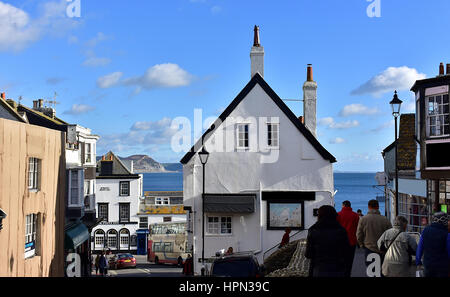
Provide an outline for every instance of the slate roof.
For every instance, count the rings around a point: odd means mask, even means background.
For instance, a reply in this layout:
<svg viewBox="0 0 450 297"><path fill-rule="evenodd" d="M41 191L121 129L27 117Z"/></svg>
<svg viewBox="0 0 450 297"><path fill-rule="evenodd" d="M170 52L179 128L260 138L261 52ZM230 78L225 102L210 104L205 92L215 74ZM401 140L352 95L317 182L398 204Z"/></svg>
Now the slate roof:
<svg viewBox="0 0 450 297"><path fill-rule="evenodd" d="M0 105L2 105L5 110L18 120L22 122L26 123L26 120L19 114L17 110L16 110L6 101L0 98Z"/></svg>
<svg viewBox="0 0 450 297"><path fill-rule="evenodd" d="M336 158L324 148L310 131L306 128L289 108L267 83L258 72L256 73L249 82L219 117L194 145L191 149L180 161L183 164L187 164L190 160L202 146L202 140L206 141L213 133L220 123L224 122L224 121L253 88L258 83L262 88L291 121L299 131L311 144L324 159L328 160L332 163L336 162Z"/></svg>
<svg viewBox="0 0 450 297"><path fill-rule="evenodd" d="M416 163L417 147L415 135L415 114L401 114L400 117L400 126L398 140L398 170L415 170ZM383 156L387 152L395 148L395 141L382 151Z"/></svg>
<svg viewBox="0 0 450 297"><path fill-rule="evenodd" d="M112 173L111 175L100 175L95 178L101 178L118 177L127 178L131 177L136 178L140 176L137 174L132 173L128 168L121 160L120 158L115 155L112 151L110 151L105 155L104 156L106 161L111 161L113 162ZM102 173L101 172L101 169L102 159L100 159L97 163L98 172Z"/></svg>

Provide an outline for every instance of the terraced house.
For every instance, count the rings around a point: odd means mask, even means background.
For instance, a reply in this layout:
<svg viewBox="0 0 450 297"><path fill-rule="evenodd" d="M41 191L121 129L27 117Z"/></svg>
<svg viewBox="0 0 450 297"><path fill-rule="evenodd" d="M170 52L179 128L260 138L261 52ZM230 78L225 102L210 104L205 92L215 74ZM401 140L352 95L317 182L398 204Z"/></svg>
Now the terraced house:
<svg viewBox="0 0 450 297"><path fill-rule="evenodd" d="M3 92L0 99L0 218L2 227L0 229L0 276L5 277L17 276L22 277L29 277L64 276L64 257L63 253L64 235L65 159L65 133L58 131L30 124L25 114L17 110L17 105L12 99L6 99Z"/></svg>

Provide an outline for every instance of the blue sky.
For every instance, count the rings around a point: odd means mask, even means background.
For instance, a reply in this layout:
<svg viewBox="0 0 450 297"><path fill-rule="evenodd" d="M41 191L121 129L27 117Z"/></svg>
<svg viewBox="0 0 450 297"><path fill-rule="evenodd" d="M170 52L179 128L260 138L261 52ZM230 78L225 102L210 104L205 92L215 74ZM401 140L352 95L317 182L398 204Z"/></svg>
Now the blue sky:
<svg viewBox="0 0 450 297"><path fill-rule="evenodd" d="M6 91L8 97L16 100L22 95L22 104L32 106L32 100L40 98L50 100L57 91L57 114L66 121L88 127L101 137L97 151L99 155L112 149L120 155L147 154L161 162L178 162L184 153L174 153L170 147L170 139L174 132L170 125L172 119L181 116L193 119L195 107L203 109L203 118L217 116L250 80L250 64L249 53L252 43L254 24L260 25L261 42L265 49L265 79L281 98L302 98L302 84L306 77L306 64L313 63L314 77L318 84L318 139L338 160L334 169L350 171L382 171L383 164L380 152L393 141L394 127L389 104L395 88L404 102L403 112L413 112L413 95L409 90L414 80L437 75L439 62L450 62L449 51L450 1L381 0L381 16L369 18L366 11L371 2L364 0L318 1L247 1L215 0L129 1L81 0L81 17L69 18L65 10L70 3L65 1L0 1L0 90ZM296 115L303 115L302 105L297 102L287 102Z"/></svg>

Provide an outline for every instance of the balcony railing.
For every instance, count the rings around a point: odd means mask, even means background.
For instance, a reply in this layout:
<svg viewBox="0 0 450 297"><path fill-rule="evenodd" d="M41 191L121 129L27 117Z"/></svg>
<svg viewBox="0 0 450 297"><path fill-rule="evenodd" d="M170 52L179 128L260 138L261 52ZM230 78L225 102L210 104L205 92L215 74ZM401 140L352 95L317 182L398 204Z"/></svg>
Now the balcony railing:
<svg viewBox="0 0 450 297"><path fill-rule="evenodd" d="M84 201L85 211L93 211L95 212L96 208L95 210L96 203L95 198L95 194L85 195Z"/></svg>

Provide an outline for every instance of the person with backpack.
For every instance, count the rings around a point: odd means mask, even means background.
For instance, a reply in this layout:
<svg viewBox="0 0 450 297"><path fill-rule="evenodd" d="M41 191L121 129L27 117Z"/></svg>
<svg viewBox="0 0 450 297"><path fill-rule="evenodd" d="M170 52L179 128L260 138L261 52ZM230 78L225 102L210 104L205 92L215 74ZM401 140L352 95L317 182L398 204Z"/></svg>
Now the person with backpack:
<svg viewBox="0 0 450 297"><path fill-rule="evenodd" d="M417 245L416 240L406 232L408 222L406 218L402 216L397 216L394 223L394 227L385 231L378 240L377 244L380 251L385 251L385 255L382 267L382 274L386 277L410 277L410 256L416 253Z"/></svg>

